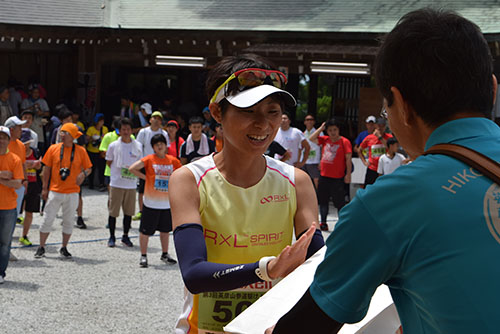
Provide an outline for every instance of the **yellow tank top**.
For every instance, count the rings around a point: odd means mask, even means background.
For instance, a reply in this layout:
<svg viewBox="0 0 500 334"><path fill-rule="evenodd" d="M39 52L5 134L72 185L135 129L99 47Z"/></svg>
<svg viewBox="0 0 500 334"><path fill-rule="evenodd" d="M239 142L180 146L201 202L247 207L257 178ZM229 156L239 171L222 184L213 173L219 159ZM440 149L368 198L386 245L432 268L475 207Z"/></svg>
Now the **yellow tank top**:
<svg viewBox="0 0 500 334"><path fill-rule="evenodd" d="M255 262L265 256L278 255L284 247L291 244L293 236L294 218L296 210L296 198L294 174L294 167L273 159L266 156L266 171L262 179L255 185L246 189L233 185L226 181L215 165L213 154L186 165L195 177L200 197L200 213L206 244L208 262L235 264ZM235 290L222 292L209 292L193 295L186 290L184 308L176 327L176 333L204 334L213 333L223 333L223 327L272 287L272 282L258 282Z"/></svg>

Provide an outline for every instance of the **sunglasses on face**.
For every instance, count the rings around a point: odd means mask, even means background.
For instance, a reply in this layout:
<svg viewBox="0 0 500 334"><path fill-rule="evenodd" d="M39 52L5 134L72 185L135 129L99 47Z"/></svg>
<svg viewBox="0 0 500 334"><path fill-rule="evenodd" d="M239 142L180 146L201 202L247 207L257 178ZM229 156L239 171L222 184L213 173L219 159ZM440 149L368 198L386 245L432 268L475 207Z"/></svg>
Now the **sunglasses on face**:
<svg viewBox="0 0 500 334"><path fill-rule="evenodd" d="M229 76L227 80L218 87L209 103L217 103L227 97L227 90L229 83L237 78L240 90L247 87L254 87L266 84L271 85L280 89L284 88L287 82L287 78L282 72L274 70L270 70L254 68L248 68L237 71Z"/></svg>

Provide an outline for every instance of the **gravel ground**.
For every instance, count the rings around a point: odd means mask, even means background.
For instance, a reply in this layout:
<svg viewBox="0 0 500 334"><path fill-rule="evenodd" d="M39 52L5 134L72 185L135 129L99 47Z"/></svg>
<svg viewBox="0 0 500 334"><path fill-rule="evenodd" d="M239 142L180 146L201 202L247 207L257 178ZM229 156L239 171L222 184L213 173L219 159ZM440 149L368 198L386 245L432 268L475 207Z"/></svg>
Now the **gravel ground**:
<svg viewBox="0 0 500 334"><path fill-rule="evenodd" d="M108 214L106 206L107 194L83 188L84 200L83 217L88 227L85 231L75 228L68 249L74 257L69 260L60 258L58 251L60 247L61 237L60 217L53 225L54 231L49 236L45 259L35 259L34 254L39 241L38 229L42 220L41 216L34 214L34 219L29 236L35 246L29 247L19 247L18 239L22 232L22 225L17 225L14 234L12 253L20 260L8 263L6 282L0 286L0 332L5 334L16 333L119 333L123 332L136 333L173 333L173 328L182 306L183 296L183 285L178 266L160 262L161 249L158 235L151 237L148 252L149 268L139 268L140 254L138 236L138 221L133 222L129 235L134 245L132 249L118 243L121 234L122 218L117 218L117 248L107 248L108 232L106 228ZM336 210L332 209L328 220L331 228L336 220ZM169 253L176 257L171 235Z"/></svg>

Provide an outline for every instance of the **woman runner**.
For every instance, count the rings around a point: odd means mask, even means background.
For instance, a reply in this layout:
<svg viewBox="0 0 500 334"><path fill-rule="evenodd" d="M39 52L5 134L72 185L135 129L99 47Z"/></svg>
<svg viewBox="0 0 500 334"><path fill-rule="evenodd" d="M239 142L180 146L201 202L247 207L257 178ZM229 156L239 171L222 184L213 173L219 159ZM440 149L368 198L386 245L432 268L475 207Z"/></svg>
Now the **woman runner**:
<svg viewBox="0 0 500 334"><path fill-rule="evenodd" d="M305 172L265 156L264 153L273 140L281 124L281 116L286 105L293 106L295 101L291 94L283 90L286 83L286 75L274 69L267 60L255 55L242 55L223 58L210 72L207 79L207 92L210 99L209 109L213 117L224 129L224 146L221 152L210 155L187 165L174 172L170 180L171 204L175 243L179 264L186 288L184 308L176 326L176 333L223 333L223 327L272 287L273 280L284 277L325 244L321 233L317 228L318 211L314 187ZM294 230L297 241L291 246Z"/></svg>

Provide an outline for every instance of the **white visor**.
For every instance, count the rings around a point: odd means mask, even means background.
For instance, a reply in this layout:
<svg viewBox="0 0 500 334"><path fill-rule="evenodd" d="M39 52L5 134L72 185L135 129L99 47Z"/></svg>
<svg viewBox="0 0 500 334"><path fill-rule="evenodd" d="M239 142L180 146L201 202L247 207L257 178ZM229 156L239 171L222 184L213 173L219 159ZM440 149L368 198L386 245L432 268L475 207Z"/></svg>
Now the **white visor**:
<svg viewBox="0 0 500 334"><path fill-rule="evenodd" d="M290 93L286 91L270 85L261 85L236 93L235 95L227 96L226 98L229 103L239 108L247 108L252 106L258 103L267 97L272 94L278 93L283 97L284 101L287 106L296 106L296 101Z"/></svg>

